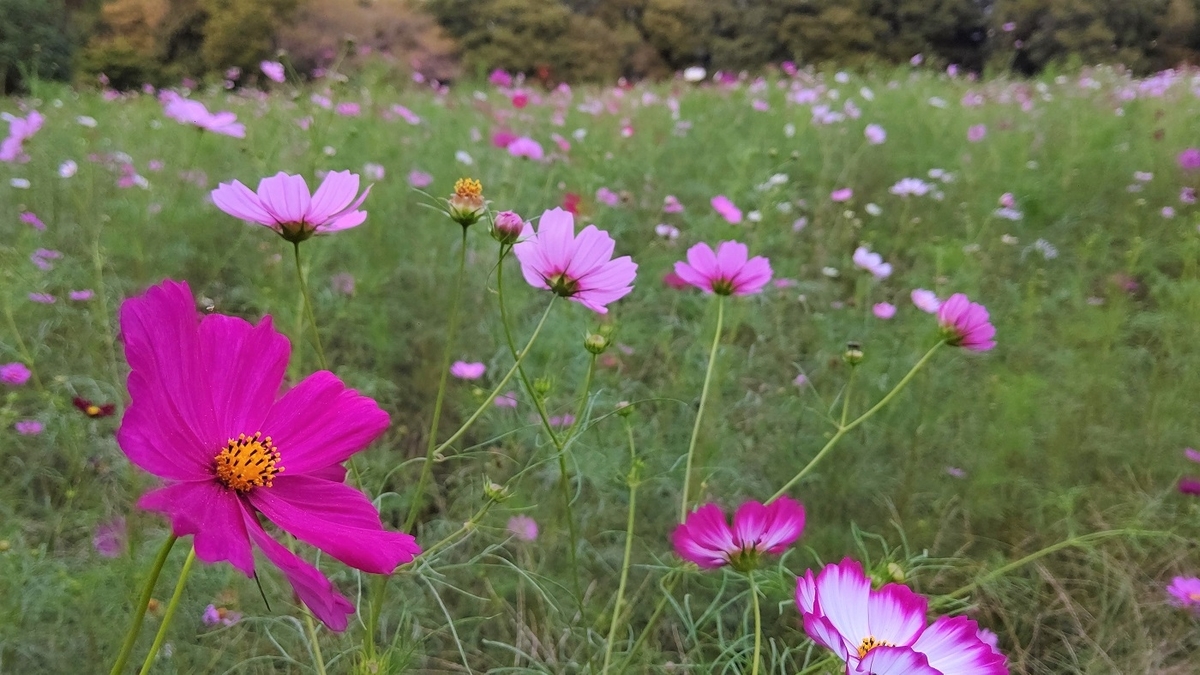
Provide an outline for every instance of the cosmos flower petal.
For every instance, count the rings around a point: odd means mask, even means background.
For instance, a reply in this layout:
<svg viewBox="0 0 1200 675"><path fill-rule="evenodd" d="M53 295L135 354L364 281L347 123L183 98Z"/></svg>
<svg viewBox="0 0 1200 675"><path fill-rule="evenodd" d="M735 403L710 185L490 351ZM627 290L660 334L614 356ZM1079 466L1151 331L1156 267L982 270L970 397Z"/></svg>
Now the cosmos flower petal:
<svg viewBox="0 0 1200 675"><path fill-rule="evenodd" d="M138 500L139 508L164 513L170 519L174 536L195 535L194 544L198 558L207 563L227 561L249 577L254 574L254 561L244 523L244 508L235 492L226 489L214 481L175 483L147 493Z"/></svg>
<svg viewBox="0 0 1200 675"><path fill-rule="evenodd" d="M246 529L251 539L274 565L282 571L301 601L312 611L314 615L333 631L342 632L347 628L349 615L354 612L354 605L334 588L331 582L318 570L280 544L268 535L252 514L246 513L244 517Z"/></svg>
<svg viewBox="0 0 1200 675"><path fill-rule="evenodd" d="M290 354L289 340L275 330L270 317L265 317L256 327L239 318L215 314L206 316L200 323L200 338L202 360L211 376L212 403L220 433L228 439L236 438L239 433L251 433L260 427L272 405L283 381Z"/></svg>
<svg viewBox="0 0 1200 675"><path fill-rule="evenodd" d="M766 533L769 518L767 506L755 501L748 501L740 506L734 514L733 523L733 533L734 545L737 549L754 548Z"/></svg>
<svg viewBox="0 0 1200 675"><path fill-rule="evenodd" d="M314 225L326 224L335 215L345 210L355 199L357 195L361 177L348 171L332 171L326 175L320 186L312 196L307 212L306 221Z"/></svg>
<svg viewBox="0 0 1200 675"><path fill-rule="evenodd" d="M295 224L305 222L311 200L308 189L303 177L280 172L273 176L261 179L257 192L261 203L279 224Z"/></svg>
<svg viewBox="0 0 1200 675"><path fill-rule="evenodd" d="M280 463L289 476L297 476L344 461L382 434L389 422L389 417L374 401L348 388L329 371L319 371L303 380L274 404L262 425L263 435L271 437L281 456Z"/></svg>
<svg viewBox="0 0 1200 675"><path fill-rule="evenodd" d="M217 450L207 451L204 448L215 448L215 435L210 438L211 444L201 440L191 430L181 411L168 397L162 396L160 388L142 372L134 371L128 376L127 385L132 401L126 410L117 433L117 440L124 453L135 465L156 476L169 480L203 480L211 478L211 461Z"/></svg>
<svg viewBox="0 0 1200 675"><path fill-rule="evenodd" d="M373 574L390 574L398 565L411 561L421 550L411 535L384 530L376 509L362 493L346 485L307 476L293 476L279 475L270 489L256 490L249 494L249 501L269 519L284 530L350 566Z"/></svg>
<svg viewBox="0 0 1200 675"><path fill-rule="evenodd" d="M720 272L716 254L708 244L701 242L690 247L686 253L687 265L697 274L710 280L719 278ZM679 268L677 263L677 274Z"/></svg>
<svg viewBox="0 0 1200 675"><path fill-rule="evenodd" d="M877 591L871 593L867 605L869 632L865 634L887 643L895 645L907 645L912 643L925 627L928 606L925 598L913 592L906 586L898 584L888 584Z"/></svg>
<svg viewBox="0 0 1200 675"><path fill-rule="evenodd" d="M611 260L615 247L615 242L609 234L600 230L594 225L589 225L578 234L575 240L576 250L570 261L567 272L572 277L581 278L598 269Z"/></svg>
<svg viewBox="0 0 1200 675"><path fill-rule="evenodd" d="M952 617L942 616L924 630L912 645L912 649L925 655L933 668L942 673L969 673L973 675L1009 675L1005 657L979 638L979 627L976 622L962 616Z"/></svg>
<svg viewBox="0 0 1200 675"><path fill-rule="evenodd" d="M570 213L560 208L556 208L543 214L537 225L537 240L541 245L545 261L560 272L566 268L575 252L574 241L574 219Z"/></svg>
<svg viewBox="0 0 1200 675"><path fill-rule="evenodd" d="M884 646L871 649L859 664L856 672L873 675L943 675L947 673L969 673L982 675L982 671L969 670L965 671L946 671L932 667L924 655L907 647L894 647Z"/></svg>
<svg viewBox="0 0 1200 675"><path fill-rule="evenodd" d="M803 625L806 632L813 641L831 650L842 660L847 660L849 656L849 651L851 647L829 620L823 616L812 614L803 614Z"/></svg>
<svg viewBox="0 0 1200 675"><path fill-rule="evenodd" d="M817 610L829 619L832 626L841 634L851 640L860 640L870 635L871 625L869 621L868 601L872 592L870 580L864 575L861 565L856 561L846 558L839 564L826 565L818 575L816 580Z"/></svg>
<svg viewBox="0 0 1200 675"><path fill-rule="evenodd" d="M759 548L773 554L778 554L797 540L803 532L805 521L805 511L802 505L787 497L780 497L767 507L767 520L763 536L759 542Z"/></svg>
<svg viewBox="0 0 1200 675"><path fill-rule="evenodd" d="M256 194L239 181L235 180L231 183L221 183L211 194L212 200L217 207L226 213L238 219L267 226L272 226L276 224L273 217L261 204Z"/></svg>

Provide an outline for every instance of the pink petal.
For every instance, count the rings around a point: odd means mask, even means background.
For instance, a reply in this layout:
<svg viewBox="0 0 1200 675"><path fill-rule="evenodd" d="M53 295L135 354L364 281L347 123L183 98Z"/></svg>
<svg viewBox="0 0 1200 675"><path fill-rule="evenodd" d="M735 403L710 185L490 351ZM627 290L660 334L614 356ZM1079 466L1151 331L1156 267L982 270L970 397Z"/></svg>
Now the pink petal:
<svg viewBox="0 0 1200 675"><path fill-rule="evenodd" d="M720 279L733 280L747 262L748 256L748 246L735 241L726 241L719 244L716 254L718 273Z"/></svg>
<svg viewBox="0 0 1200 675"><path fill-rule="evenodd" d="M255 489L249 496L251 503L272 521L301 540L318 548L351 567L375 574L389 574L399 565L410 561L422 551L411 535L384 530L374 506L362 493L346 485L306 476L286 476L280 475L271 488Z"/></svg>
<svg viewBox="0 0 1200 675"><path fill-rule="evenodd" d="M767 507L756 501L750 501L741 505L735 513L733 521L733 534L735 547L740 549L747 548L754 548L765 533L768 519Z"/></svg>
<svg viewBox="0 0 1200 675"><path fill-rule="evenodd" d="M974 675L1007 675L1006 658L978 637L979 629L977 623L963 616L953 617L942 616L923 631L911 647L927 657L931 666L941 673L970 673Z"/></svg>
<svg viewBox="0 0 1200 675"><path fill-rule="evenodd" d="M720 270L717 255L707 243L699 243L689 248L686 254L688 264L695 272L708 280L707 286L711 288L712 282L720 277Z"/></svg>
<svg viewBox="0 0 1200 675"><path fill-rule="evenodd" d="M813 614L803 614L803 626L808 636L815 642L831 650L842 660L848 660L850 656L850 650L858 645L847 645L848 640L841 634L826 617Z"/></svg>
<svg viewBox="0 0 1200 675"><path fill-rule="evenodd" d="M290 354L290 345L287 338L275 330L268 315L255 327L240 318L215 314L204 317L200 326L200 342L203 362L211 376L211 394L218 427L225 440L236 438L240 433L251 434L259 430L283 381Z"/></svg>
<svg viewBox="0 0 1200 675"><path fill-rule="evenodd" d="M164 513L170 518L175 536L195 535L194 544L198 558L208 564L227 561L248 576L253 576L254 562L244 523L245 509L238 495L214 480L200 482L177 483L145 494L137 501L140 508Z"/></svg>
<svg viewBox="0 0 1200 675"><path fill-rule="evenodd" d="M803 506L788 497L781 497L769 505L766 510L766 519L764 533L759 542L759 549L775 554L781 553L785 548L795 542L803 532L805 521L805 512Z"/></svg>
<svg viewBox="0 0 1200 675"><path fill-rule="evenodd" d="M870 580L865 576L859 563L848 558L837 564L826 565L818 575L816 581L817 611L826 617L834 628L852 644L857 645L864 638L872 635L869 617L868 602L872 593Z"/></svg>
<svg viewBox="0 0 1200 675"><path fill-rule="evenodd" d="M567 271L572 278L579 279L596 270L611 259L615 248L615 242L609 234L600 230L594 225L589 225L578 234L575 240L575 249L568 266Z"/></svg>
<svg viewBox="0 0 1200 675"><path fill-rule="evenodd" d="M224 212L236 218L246 221L268 226L272 226L276 224L274 219L261 204L256 194L238 180L231 183L222 183L210 194L215 205Z"/></svg>
<svg viewBox="0 0 1200 675"><path fill-rule="evenodd" d="M559 208L544 212L538 223L537 242L546 263L557 272L565 270L574 252L574 219L570 213Z"/></svg>
<svg viewBox="0 0 1200 675"><path fill-rule="evenodd" d="M282 571L299 598L327 627L336 632L343 632L348 625L348 616L354 612L354 605L334 588L332 584L320 571L289 551L266 533L253 514L244 513L245 526L250 537L272 563Z"/></svg>
<svg viewBox="0 0 1200 675"><path fill-rule="evenodd" d="M271 409L262 425L263 434L271 437L281 456L279 464L289 476L297 476L340 463L367 446L387 428L390 418L373 400L345 387L337 377L325 370L311 375L285 394Z"/></svg>
<svg viewBox="0 0 1200 675"><path fill-rule="evenodd" d="M959 673L975 675L983 675L980 671L971 670L959 671L948 671L931 667L925 656L907 647L897 647L884 646L871 649L856 670L860 673L868 673L872 675L944 675L944 673Z"/></svg>
<svg viewBox="0 0 1200 675"><path fill-rule="evenodd" d="M927 602L925 598L916 594L906 586L895 584L888 584L879 590L871 593L868 603L869 623L870 632L866 634L893 645L910 645L926 626Z"/></svg>
<svg viewBox="0 0 1200 675"><path fill-rule="evenodd" d="M305 217L309 211L311 200L308 188L303 177L280 172L271 177L264 178L260 181L257 192L263 207L272 215L276 222L283 224L305 223Z"/></svg>
<svg viewBox="0 0 1200 675"><path fill-rule="evenodd" d="M348 171L333 171L328 174L313 195L307 211L306 222L316 225L328 223L333 216L342 212L354 201L357 194L361 177Z"/></svg>

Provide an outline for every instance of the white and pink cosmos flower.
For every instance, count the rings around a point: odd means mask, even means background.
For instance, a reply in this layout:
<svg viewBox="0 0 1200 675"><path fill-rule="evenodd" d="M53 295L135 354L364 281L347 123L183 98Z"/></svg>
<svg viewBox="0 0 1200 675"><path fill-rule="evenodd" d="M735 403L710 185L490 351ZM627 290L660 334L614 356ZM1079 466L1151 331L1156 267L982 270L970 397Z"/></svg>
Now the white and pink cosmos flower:
<svg viewBox="0 0 1200 675"><path fill-rule="evenodd" d="M886 278L892 274L893 268L891 264L884 262L880 254L870 251L866 246L859 246L855 251L852 257L852 261L856 266L869 272L878 279L882 279Z"/></svg>
<svg viewBox="0 0 1200 675"><path fill-rule="evenodd" d="M700 507L688 515L684 523L677 526L672 536L674 547L679 556L704 568L711 569L729 565L740 571L748 571L756 568L763 554L779 555L801 536L805 523L805 511L801 504L787 497L781 497L767 505L753 500L741 505L734 514L732 528L719 506L710 503Z"/></svg>
<svg viewBox="0 0 1200 675"><path fill-rule="evenodd" d="M268 227L289 241L298 242L319 234L326 234L356 227L365 221L368 212L359 209L370 192L370 186L359 195L360 176L347 171L335 171L327 174L315 193L311 194L303 176L280 173L260 181L256 193L236 179L231 183L221 183L211 194L213 202L223 211L239 219Z"/></svg>
<svg viewBox="0 0 1200 675"><path fill-rule="evenodd" d="M814 641L832 651L845 662L847 675L1008 675L1005 656L980 638L978 624L965 617L940 617L930 625L927 621L928 601L904 585L890 583L875 591L859 563L848 558L839 563L827 565L816 575L810 570L797 582L796 599L806 632Z"/></svg>
<svg viewBox="0 0 1200 675"><path fill-rule="evenodd" d="M544 211L536 228L526 223L521 240L513 246L513 252L520 263L523 276L532 287L548 290L601 314L607 313L607 305L631 293L638 266L627 255L614 259L615 242L608 233L590 224L575 235L573 214L560 208Z"/></svg>

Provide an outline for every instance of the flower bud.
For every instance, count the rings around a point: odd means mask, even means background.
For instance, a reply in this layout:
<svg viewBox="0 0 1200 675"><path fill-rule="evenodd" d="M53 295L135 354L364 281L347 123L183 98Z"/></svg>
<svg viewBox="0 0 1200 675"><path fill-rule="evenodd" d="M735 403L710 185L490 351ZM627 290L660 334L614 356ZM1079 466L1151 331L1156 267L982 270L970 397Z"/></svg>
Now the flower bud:
<svg viewBox="0 0 1200 675"><path fill-rule="evenodd" d="M511 495L507 487L494 482L485 477L483 491L485 496L489 501L498 503L507 500Z"/></svg>
<svg viewBox="0 0 1200 675"><path fill-rule="evenodd" d="M855 341L847 342L846 350L843 355L843 360L848 364L852 366L856 366L862 362L864 355L862 348L861 343Z"/></svg>
<svg viewBox="0 0 1200 675"><path fill-rule="evenodd" d="M494 218L491 233L492 237L503 245L510 245L516 243L523 231L525 224L519 215L511 211L505 211L500 213Z"/></svg>
<svg viewBox="0 0 1200 675"><path fill-rule="evenodd" d="M896 562L888 562L887 569L892 581L896 583L904 583L906 578L905 570Z"/></svg>
<svg viewBox="0 0 1200 675"><path fill-rule="evenodd" d="M621 401L616 404L615 412L622 417L629 417L634 411L634 407L629 401Z"/></svg>
<svg viewBox="0 0 1200 675"><path fill-rule="evenodd" d="M592 333L587 335L584 344L586 350L593 355L599 355L605 352L610 343L608 338L602 334Z"/></svg>
<svg viewBox="0 0 1200 675"><path fill-rule="evenodd" d="M455 183L454 194L447 200L449 217L464 227L468 227L477 222L483 215L485 211L485 203L482 193L483 188L479 181L469 178L461 178Z"/></svg>
<svg viewBox="0 0 1200 675"><path fill-rule="evenodd" d="M535 379L533 386L534 391L539 397L543 397L548 394L552 387L552 381L547 377L540 377Z"/></svg>

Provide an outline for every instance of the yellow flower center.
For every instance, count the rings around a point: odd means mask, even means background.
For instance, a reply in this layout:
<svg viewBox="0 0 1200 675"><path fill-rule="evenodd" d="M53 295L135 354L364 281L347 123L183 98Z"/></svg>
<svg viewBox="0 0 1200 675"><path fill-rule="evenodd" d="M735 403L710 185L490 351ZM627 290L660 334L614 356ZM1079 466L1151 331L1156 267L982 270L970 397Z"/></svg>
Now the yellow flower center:
<svg viewBox="0 0 1200 675"><path fill-rule="evenodd" d="M1200 592L1190 592L1187 597L1191 601L1200 603Z"/></svg>
<svg viewBox="0 0 1200 675"><path fill-rule="evenodd" d="M470 178L463 177L457 180L454 186L454 192L456 196L467 198L478 198L482 196L483 188L480 181Z"/></svg>
<svg viewBox="0 0 1200 675"><path fill-rule="evenodd" d="M860 659L865 657L872 649L882 646L895 646L884 641L878 640L872 636L869 636L863 639L857 651Z"/></svg>
<svg viewBox="0 0 1200 675"><path fill-rule="evenodd" d="M85 413L89 416L95 417L99 415L102 411L100 407L94 404L86 406Z"/></svg>
<svg viewBox="0 0 1200 675"><path fill-rule="evenodd" d="M285 469L277 465L281 456L269 436L264 438L260 431L250 436L241 433L236 439L230 439L227 445L217 456L215 460L217 478L227 487L239 492L247 492L256 487L270 487L275 476Z"/></svg>

